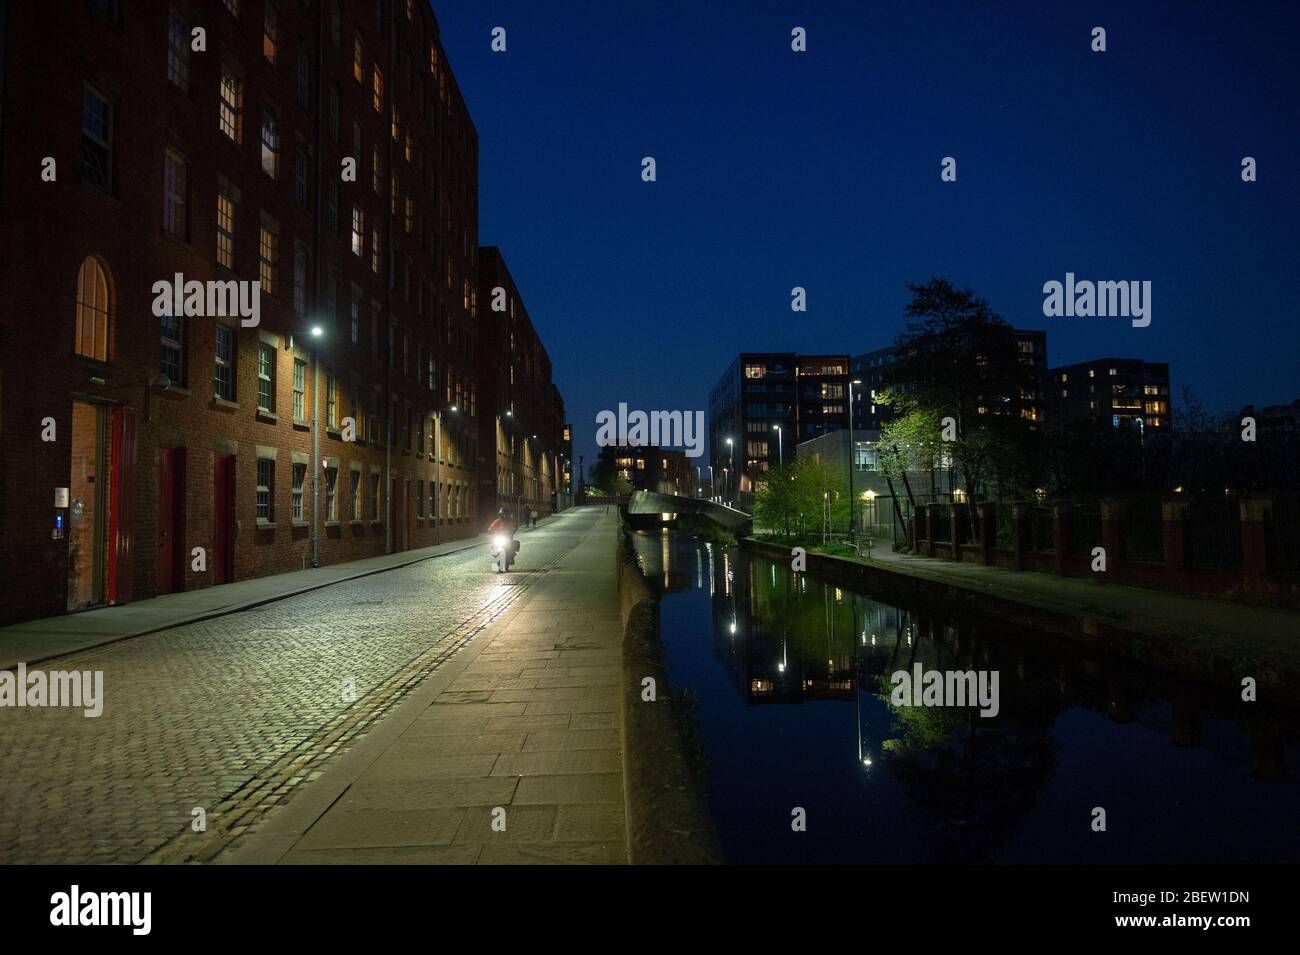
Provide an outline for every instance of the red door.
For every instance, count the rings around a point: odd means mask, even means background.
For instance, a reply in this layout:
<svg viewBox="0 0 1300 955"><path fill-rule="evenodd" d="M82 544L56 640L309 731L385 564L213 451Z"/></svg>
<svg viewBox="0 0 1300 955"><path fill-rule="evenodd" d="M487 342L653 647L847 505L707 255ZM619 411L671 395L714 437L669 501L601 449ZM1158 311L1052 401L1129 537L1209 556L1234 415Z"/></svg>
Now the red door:
<svg viewBox="0 0 1300 955"><path fill-rule="evenodd" d="M185 448L161 448L160 453L160 466L158 492L159 508L156 574L157 592L163 594L184 590L185 465Z"/></svg>
<svg viewBox="0 0 1300 955"><path fill-rule="evenodd" d="M235 519L234 510L235 488L235 456L227 454L215 454L214 461L213 525L211 563L214 583L219 584L234 580L234 561Z"/></svg>

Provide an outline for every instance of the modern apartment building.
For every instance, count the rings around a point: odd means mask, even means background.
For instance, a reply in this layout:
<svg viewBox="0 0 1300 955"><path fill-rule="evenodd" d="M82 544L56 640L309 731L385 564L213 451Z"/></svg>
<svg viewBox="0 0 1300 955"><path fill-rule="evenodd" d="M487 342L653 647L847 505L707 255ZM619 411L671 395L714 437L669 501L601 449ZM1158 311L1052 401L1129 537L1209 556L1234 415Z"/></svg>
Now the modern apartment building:
<svg viewBox="0 0 1300 955"><path fill-rule="evenodd" d="M769 468L793 457L797 443L848 425L848 381L849 359L847 355L800 356L793 353L741 353L709 393L709 461L716 497L726 500L745 500Z"/></svg>
<svg viewBox="0 0 1300 955"><path fill-rule="evenodd" d="M893 417L890 406L878 403L874 398L886 389L886 376L889 366L895 362L900 349L896 345L854 356L851 362L851 380L861 384L852 384L853 398L853 425L855 430L878 430ZM1017 347L1023 361L1032 367L1035 386L1021 413L1036 425L1044 420L1048 380L1046 331L1016 329L1014 333Z"/></svg>
<svg viewBox="0 0 1300 955"><path fill-rule="evenodd" d="M1117 428L1127 424L1155 432L1170 432L1172 428L1169 370L1167 363L1154 363L1136 359L1100 358L1094 360L1054 368L1049 371L1049 421L1053 426L1078 421L1098 421Z"/></svg>
<svg viewBox="0 0 1300 955"><path fill-rule="evenodd" d="M0 623L409 548L475 533L479 397L476 384L477 135L441 45L437 22L427 3L404 0L186 0L152 3L10 4L5 23L0 148L0 516L6 539L0 553ZM257 318L214 305L213 293L251 295L259 282ZM160 296L155 286L178 277L207 285L208 295Z"/></svg>
<svg viewBox="0 0 1300 955"><path fill-rule="evenodd" d="M601 447L600 458L611 463L619 475L630 483L635 489L688 497L696 497L698 473L683 450L662 448L654 445L637 446L620 445Z"/></svg>

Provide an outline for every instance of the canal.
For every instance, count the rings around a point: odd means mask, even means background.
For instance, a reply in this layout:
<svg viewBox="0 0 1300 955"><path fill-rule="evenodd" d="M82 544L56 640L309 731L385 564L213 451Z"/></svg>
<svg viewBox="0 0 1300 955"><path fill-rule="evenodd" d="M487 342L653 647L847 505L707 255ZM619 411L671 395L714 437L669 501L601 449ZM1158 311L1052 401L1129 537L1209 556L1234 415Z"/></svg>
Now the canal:
<svg viewBox="0 0 1300 955"><path fill-rule="evenodd" d="M1042 638L976 619L938 619L919 607L899 607L819 580L746 550L664 530L634 534L635 549L649 580L662 592L661 629L672 687L689 694L707 775L710 808L724 853L732 863L1292 863L1300 861L1297 713L1272 710L1168 676L1063 649ZM976 707L892 705L891 673L921 670L998 672L998 712L982 717ZM1094 831L1097 807L1105 811L1105 831ZM801 809L806 828L794 830Z"/></svg>

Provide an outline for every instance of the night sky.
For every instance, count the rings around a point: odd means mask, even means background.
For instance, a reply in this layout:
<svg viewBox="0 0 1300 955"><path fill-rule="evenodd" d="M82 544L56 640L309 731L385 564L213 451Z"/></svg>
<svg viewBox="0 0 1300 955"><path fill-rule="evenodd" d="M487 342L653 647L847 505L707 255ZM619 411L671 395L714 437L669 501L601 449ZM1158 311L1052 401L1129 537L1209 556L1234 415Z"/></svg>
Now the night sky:
<svg viewBox="0 0 1300 955"><path fill-rule="evenodd" d="M887 345L904 326L905 284L939 274L974 289L1014 326L1046 329L1051 365L1114 356L1168 361L1175 398L1190 384L1212 411L1300 398L1300 311L1293 286L1300 271L1300 3L1090 3L1065 13L1054 3L680 2L454 2L433 3L452 65L477 127L480 141L480 243L500 246L549 353L574 431L574 452L593 462L596 413L626 400L633 409L705 409L710 388L739 350L858 353ZM1042 285L1069 272L1090 280L1151 280L1152 325L1134 329L1125 318L1045 318ZM957 183L940 182L940 159L957 158ZM656 157L658 182L641 182L641 157ZM807 29L808 53L790 51L792 27ZM808 312L790 311L790 289L808 290ZM490 52L490 30L506 28L508 52ZM1107 53L1090 50L1092 27L1107 28ZM1258 160L1258 182L1241 182L1243 156Z"/></svg>

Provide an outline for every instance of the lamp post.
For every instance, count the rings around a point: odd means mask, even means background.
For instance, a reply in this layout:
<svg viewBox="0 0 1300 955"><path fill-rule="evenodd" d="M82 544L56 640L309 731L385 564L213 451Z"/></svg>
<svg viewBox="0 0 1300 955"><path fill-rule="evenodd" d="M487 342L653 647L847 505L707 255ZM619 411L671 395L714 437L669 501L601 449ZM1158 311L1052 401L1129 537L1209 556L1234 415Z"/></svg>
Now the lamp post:
<svg viewBox="0 0 1300 955"><path fill-rule="evenodd" d="M734 474L734 445L732 437L725 439L729 449L729 469L723 473L729 474L728 480L725 484L729 499L734 502L735 496L731 489L731 480L730 475Z"/></svg>
<svg viewBox="0 0 1300 955"><path fill-rule="evenodd" d="M707 466L710 473L710 500L716 499L716 492L714 478L714 468L711 464Z"/></svg>
<svg viewBox="0 0 1300 955"><path fill-rule="evenodd" d="M778 434L778 446L779 452L778 467L783 466L783 439L782 428L779 424L774 426Z"/></svg>
<svg viewBox="0 0 1300 955"><path fill-rule="evenodd" d="M309 329L313 342L312 360L313 364L313 413L312 424L313 446L312 479L311 564L313 568L319 567L319 555L318 550L319 502L318 498L319 476L321 468L320 459L319 424L319 395L320 385L319 362L319 348L317 343L323 334L323 328L318 324Z"/></svg>
<svg viewBox="0 0 1300 955"><path fill-rule="evenodd" d="M849 476L848 480L849 502L849 519L848 538L851 543L855 538L855 524L854 520L855 502L853 487L854 454L853 421L853 386L862 384L860 379L850 380L849 396L848 461Z"/></svg>

